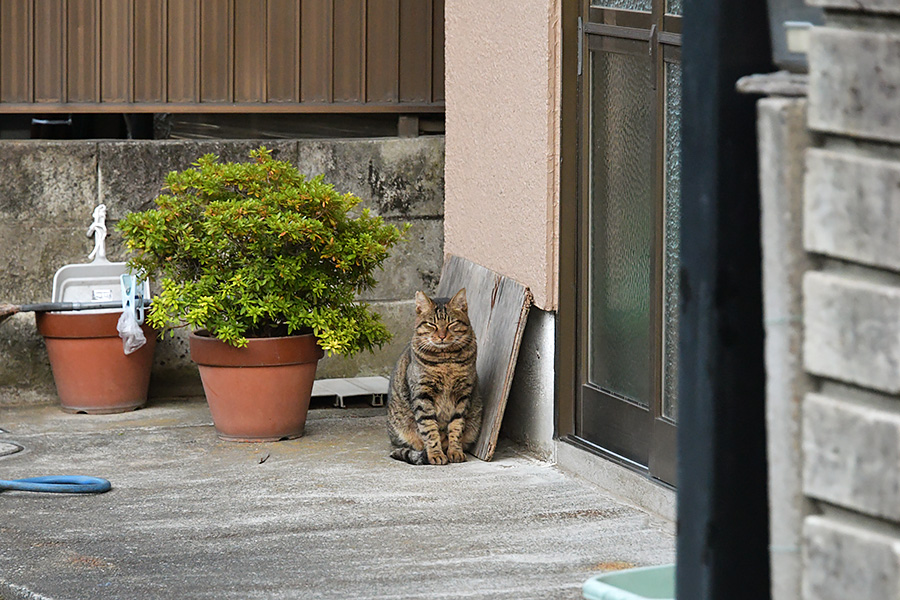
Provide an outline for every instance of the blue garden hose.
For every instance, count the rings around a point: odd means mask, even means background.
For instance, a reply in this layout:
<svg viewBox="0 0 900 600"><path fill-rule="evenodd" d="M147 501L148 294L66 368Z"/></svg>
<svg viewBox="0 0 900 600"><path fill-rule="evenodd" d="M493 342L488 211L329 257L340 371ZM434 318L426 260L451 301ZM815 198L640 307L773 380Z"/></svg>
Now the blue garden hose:
<svg viewBox="0 0 900 600"><path fill-rule="evenodd" d="M85 476L45 476L11 480L0 480L0 492L7 490L60 493L102 493L111 490L111 483L107 480L95 477Z"/></svg>
<svg viewBox="0 0 900 600"><path fill-rule="evenodd" d="M0 492L7 490L38 492L63 493L103 493L111 490L111 483L107 480L95 477L85 476L45 476L11 480L0 480ZM0 457L6 456L20 452L24 450L24 446L14 442L2 441L0 445ZM7 433L1 427L0 432Z"/></svg>

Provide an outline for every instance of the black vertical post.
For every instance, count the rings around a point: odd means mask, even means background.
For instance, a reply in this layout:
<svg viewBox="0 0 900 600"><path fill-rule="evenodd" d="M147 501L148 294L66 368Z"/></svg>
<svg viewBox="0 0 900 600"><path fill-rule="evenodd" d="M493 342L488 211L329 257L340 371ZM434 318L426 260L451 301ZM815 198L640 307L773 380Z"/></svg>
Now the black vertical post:
<svg viewBox="0 0 900 600"><path fill-rule="evenodd" d="M687 600L746 598L756 600L769 598L767 479L765 434L760 219L754 98L737 94L735 84L741 76L772 71L765 0L685 0L683 28L682 205L682 311L680 323L678 477L677 598Z"/></svg>

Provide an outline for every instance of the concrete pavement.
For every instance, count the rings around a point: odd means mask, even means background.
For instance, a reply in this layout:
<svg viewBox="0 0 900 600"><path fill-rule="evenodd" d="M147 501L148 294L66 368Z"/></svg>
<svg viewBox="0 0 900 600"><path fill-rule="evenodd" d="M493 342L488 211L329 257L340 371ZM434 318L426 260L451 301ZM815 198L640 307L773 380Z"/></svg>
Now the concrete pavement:
<svg viewBox="0 0 900 600"><path fill-rule="evenodd" d="M157 401L137 412L99 416L65 414L55 406L0 408L0 441L20 443L26 450L0 458L0 479L59 474L93 475L111 480L114 489L106 494L79 496L6 491L0 494L0 598L7 599L179 598L252 599L312 598L335 599L502 598L577 599L584 579L608 569L669 563L674 560L673 524L617 501L603 491L501 443L494 462L477 461L443 467L414 467L388 459L384 409L312 409L304 438L267 444L228 443L217 440L205 401Z"/></svg>

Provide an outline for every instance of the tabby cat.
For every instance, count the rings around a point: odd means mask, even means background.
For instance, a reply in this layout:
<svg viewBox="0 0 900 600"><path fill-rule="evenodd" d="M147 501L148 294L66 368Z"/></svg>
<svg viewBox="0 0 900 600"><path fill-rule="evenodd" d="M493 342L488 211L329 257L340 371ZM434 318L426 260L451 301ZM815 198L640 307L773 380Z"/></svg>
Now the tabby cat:
<svg viewBox="0 0 900 600"><path fill-rule="evenodd" d="M414 334L410 343L401 354L391 376L388 404L388 427L392 447L391 457L417 465L430 464L437 465L466 461L464 451L474 444L481 432L482 404L476 393L476 339L469 320L465 287L450 299L442 298L432 300L422 292L416 292L416 317Z"/></svg>

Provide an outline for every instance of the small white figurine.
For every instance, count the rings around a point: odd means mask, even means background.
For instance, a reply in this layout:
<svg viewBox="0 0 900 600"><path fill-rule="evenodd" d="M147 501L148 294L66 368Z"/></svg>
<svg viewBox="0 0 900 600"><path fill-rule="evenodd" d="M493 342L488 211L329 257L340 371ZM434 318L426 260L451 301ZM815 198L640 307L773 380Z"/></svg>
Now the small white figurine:
<svg viewBox="0 0 900 600"><path fill-rule="evenodd" d="M100 204L93 210L93 221L87 232L88 237L94 236L94 248L88 257L95 262L107 262L105 246L105 240L107 233L107 229L105 224L106 212L106 208L105 204Z"/></svg>

